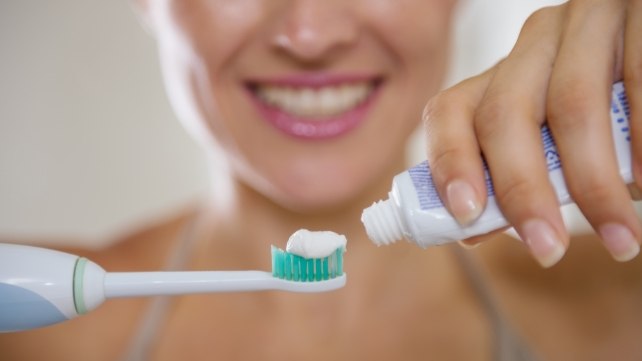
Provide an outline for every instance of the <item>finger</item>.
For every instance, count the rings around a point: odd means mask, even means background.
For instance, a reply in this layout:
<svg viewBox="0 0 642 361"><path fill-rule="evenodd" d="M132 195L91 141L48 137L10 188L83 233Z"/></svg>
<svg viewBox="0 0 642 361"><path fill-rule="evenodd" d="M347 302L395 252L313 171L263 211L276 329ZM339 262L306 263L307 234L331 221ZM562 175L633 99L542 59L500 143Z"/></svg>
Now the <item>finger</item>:
<svg viewBox="0 0 642 361"><path fill-rule="evenodd" d="M427 158L436 188L446 207L457 221L464 225L470 223L480 215L486 200L486 190L482 160L472 124L474 111L492 75L493 69L480 75L464 81L432 98L424 110L423 117L425 128L427 144Z"/></svg>
<svg viewBox="0 0 642 361"><path fill-rule="evenodd" d="M573 3L573 11L569 8L570 14L550 82L548 100L548 122L556 141L569 191L576 203L591 225L600 235L606 247L616 260L625 261L634 257L639 251L638 241L642 232L627 191L618 170L611 133L610 108L611 92L617 47L617 39L621 34L624 10L619 1L604 0L600 1L578 1Z"/></svg>
<svg viewBox="0 0 642 361"><path fill-rule="evenodd" d="M545 158L540 129L545 117L545 103L549 77L557 50L563 12L563 7L541 9L528 19L513 50L497 71L490 84L476 115L475 124L478 139L492 177L497 202L505 217L514 227L529 248L535 259L544 267L550 267L562 259L568 244L568 237L559 208L559 203L549 180L547 164Z"/></svg>
<svg viewBox="0 0 642 361"><path fill-rule="evenodd" d="M624 40L624 62L623 67L624 83L630 108L629 123L631 130L632 164L634 179L639 188L642 188L642 0L629 1L627 10Z"/></svg>
<svg viewBox="0 0 642 361"><path fill-rule="evenodd" d="M642 190L634 183L632 183L627 186L631 199L637 201L642 200Z"/></svg>
<svg viewBox="0 0 642 361"><path fill-rule="evenodd" d="M475 248L484 242L493 238L493 236L506 232L506 231L511 228L507 226L490 232L485 234L480 235L471 237L463 240L458 241L459 245L466 249L471 249Z"/></svg>

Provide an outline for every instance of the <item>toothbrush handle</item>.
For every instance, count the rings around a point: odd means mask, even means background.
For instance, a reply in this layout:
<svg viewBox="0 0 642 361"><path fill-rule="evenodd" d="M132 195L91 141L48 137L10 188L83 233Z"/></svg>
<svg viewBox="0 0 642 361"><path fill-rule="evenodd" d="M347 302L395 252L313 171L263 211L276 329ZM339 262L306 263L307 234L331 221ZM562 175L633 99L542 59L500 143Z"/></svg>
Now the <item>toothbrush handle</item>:
<svg viewBox="0 0 642 361"><path fill-rule="evenodd" d="M198 293L225 292L260 290L274 289L276 283L270 273L261 271L181 271L177 272L121 272L107 273L105 277L105 298L164 295L174 295Z"/></svg>
<svg viewBox="0 0 642 361"><path fill-rule="evenodd" d="M10 332L31 329L57 323L78 316L75 306L73 291L73 284L74 274L78 257L66 253L30 246L14 244L0 244L0 332Z"/></svg>
<svg viewBox="0 0 642 361"><path fill-rule="evenodd" d="M332 290L342 287L346 281L345 275L330 280L319 282L304 282L283 280L273 277L271 273L263 271L182 271L178 272L121 272L109 273L105 274L104 289L106 298L185 294L231 292L277 290L296 292L320 292Z"/></svg>

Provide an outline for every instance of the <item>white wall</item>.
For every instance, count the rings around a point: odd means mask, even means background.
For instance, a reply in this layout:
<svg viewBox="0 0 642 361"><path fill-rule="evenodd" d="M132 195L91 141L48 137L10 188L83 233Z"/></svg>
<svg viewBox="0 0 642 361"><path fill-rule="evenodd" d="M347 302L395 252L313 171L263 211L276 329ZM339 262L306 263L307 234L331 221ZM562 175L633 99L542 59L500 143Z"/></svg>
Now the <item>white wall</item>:
<svg viewBox="0 0 642 361"><path fill-rule="evenodd" d="M175 120L164 95L152 39L140 28L127 0L114 1L94 0L2 0L0 4L0 239L36 239L57 242L61 239L88 240L98 245L118 233L166 212L203 193L207 183L204 156ZM457 53L459 57L451 81L481 70L508 52L525 17L536 7L561 1L511 0L462 0L465 4L461 15L464 20L458 28ZM421 141L412 152L421 158Z"/></svg>
<svg viewBox="0 0 642 361"><path fill-rule="evenodd" d="M139 26L128 1L80 0L2 0L0 8L0 239L88 239L100 242L140 221L144 221L183 203L205 189L206 176L201 152L175 120L166 100L159 74L153 41Z"/></svg>

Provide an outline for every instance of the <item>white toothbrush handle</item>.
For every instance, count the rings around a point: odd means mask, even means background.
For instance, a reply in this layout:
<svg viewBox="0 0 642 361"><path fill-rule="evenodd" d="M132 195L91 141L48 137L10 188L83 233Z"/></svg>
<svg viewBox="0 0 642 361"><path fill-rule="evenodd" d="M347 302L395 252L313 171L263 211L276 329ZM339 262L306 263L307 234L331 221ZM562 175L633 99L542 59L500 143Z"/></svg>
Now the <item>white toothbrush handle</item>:
<svg viewBox="0 0 642 361"><path fill-rule="evenodd" d="M255 291L270 290L281 290L295 292L321 292L336 289L345 285L346 279L345 275L326 281L303 282L299 281L290 281L274 278L271 273L263 271L181 271L179 272L125 272L109 273L105 274L104 289L106 298L163 295L172 295L202 293Z"/></svg>

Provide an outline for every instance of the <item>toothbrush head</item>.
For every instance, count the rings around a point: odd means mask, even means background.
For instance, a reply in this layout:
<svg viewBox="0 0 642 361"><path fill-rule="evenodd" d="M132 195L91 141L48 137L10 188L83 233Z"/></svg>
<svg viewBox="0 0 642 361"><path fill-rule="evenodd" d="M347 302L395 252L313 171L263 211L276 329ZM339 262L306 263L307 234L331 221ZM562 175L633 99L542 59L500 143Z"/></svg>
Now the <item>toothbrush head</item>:
<svg viewBox="0 0 642 361"><path fill-rule="evenodd" d="M343 254L345 251L345 247L338 248L328 256L321 258L307 258L285 251L272 245L272 275L276 278L290 281L301 282L317 282L326 281L345 276L343 270Z"/></svg>

